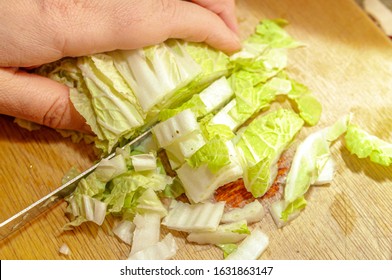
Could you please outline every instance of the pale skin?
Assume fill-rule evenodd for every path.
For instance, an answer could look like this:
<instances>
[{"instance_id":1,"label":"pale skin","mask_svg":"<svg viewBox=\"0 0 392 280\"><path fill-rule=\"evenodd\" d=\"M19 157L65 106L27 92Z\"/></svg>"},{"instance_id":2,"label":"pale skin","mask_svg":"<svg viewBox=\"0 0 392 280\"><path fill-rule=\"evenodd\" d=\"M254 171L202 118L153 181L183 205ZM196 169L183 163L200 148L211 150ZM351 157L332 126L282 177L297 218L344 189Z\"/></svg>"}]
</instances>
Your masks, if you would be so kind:
<instances>
[{"instance_id":1,"label":"pale skin","mask_svg":"<svg viewBox=\"0 0 392 280\"><path fill-rule=\"evenodd\" d=\"M28 120L54 128L88 131L90 130L84 119L74 108L69 98L69 88L47 78L28 73L24 69L44 64L68 56L80 56L119 49L134 49L162 42L169 38L177 38L197 42L204 42L227 53L233 53L241 48L238 36L238 27L234 12L235 6L234 0L195 0L191 1L171 0L117 0L105 1L79 0L22 0L14 1L0 0L0 114L8 115Z\"/></svg>"}]
</instances>

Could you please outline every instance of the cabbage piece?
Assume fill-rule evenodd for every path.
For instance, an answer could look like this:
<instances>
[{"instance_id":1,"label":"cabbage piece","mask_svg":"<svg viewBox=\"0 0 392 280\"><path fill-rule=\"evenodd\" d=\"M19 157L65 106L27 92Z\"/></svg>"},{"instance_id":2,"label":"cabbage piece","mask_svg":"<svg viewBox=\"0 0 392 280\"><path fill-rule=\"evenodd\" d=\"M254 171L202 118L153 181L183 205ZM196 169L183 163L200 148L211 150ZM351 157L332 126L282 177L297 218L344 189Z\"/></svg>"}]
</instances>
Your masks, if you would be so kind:
<instances>
[{"instance_id":1,"label":"cabbage piece","mask_svg":"<svg viewBox=\"0 0 392 280\"><path fill-rule=\"evenodd\" d=\"M281 212L281 214L280 219L284 221L284 222L288 222L290 218L291 221L297 217L297 213L299 214L301 210L302 210L306 207L307 203L307 202L304 196L301 196L294 200L293 202L289 203L286 201L284 201L284 207L285 205L284 211Z\"/></svg>"},{"instance_id":2,"label":"cabbage piece","mask_svg":"<svg viewBox=\"0 0 392 280\"><path fill-rule=\"evenodd\" d=\"M283 152L288 146L302 127L304 122L297 114L288 110L280 109L257 118L250 123L240 134L240 138L236 146L241 152L245 159L244 174L244 180L245 186L255 197L259 197L266 193L266 192L272 184L277 174L277 162Z\"/></svg>"},{"instance_id":3,"label":"cabbage piece","mask_svg":"<svg viewBox=\"0 0 392 280\"><path fill-rule=\"evenodd\" d=\"M196 130L184 137L182 137L180 141L176 141L168 146L164 147L169 160L172 169L174 170L181 166L185 161L187 159L191 157L198 150L206 144L205 140L201 131L200 130Z\"/></svg>"},{"instance_id":4,"label":"cabbage piece","mask_svg":"<svg viewBox=\"0 0 392 280\"><path fill-rule=\"evenodd\" d=\"M219 170L225 166L229 165L231 161L230 157L229 150L224 140L217 139L213 139L208 142L195 152L186 162L193 168L197 168L205 164L206 164L209 169L212 173L216 174Z\"/></svg>"},{"instance_id":5,"label":"cabbage piece","mask_svg":"<svg viewBox=\"0 0 392 280\"><path fill-rule=\"evenodd\" d=\"M15 118L14 121L14 123L18 124L21 127L25 129L26 129L31 132L37 130L39 130L41 127L41 125L24 119L19 118Z\"/></svg>"},{"instance_id":6,"label":"cabbage piece","mask_svg":"<svg viewBox=\"0 0 392 280\"><path fill-rule=\"evenodd\" d=\"M177 198L181 195L185 193L185 191L181 182L178 177L175 177L172 184L166 186L166 188L160 193L163 197L170 198Z\"/></svg>"},{"instance_id":7,"label":"cabbage piece","mask_svg":"<svg viewBox=\"0 0 392 280\"><path fill-rule=\"evenodd\" d=\"M284 219L282 219L282 212L287 208L287 204L284 200L280 200L272 203L270 207L270 212L273 219L275 223L278 228L282 228L283 227L299 216L301 208L297 206L294 211L290 211L292 212ZM303 197L303 207L307 206L306 205L306 202Z\"/></svg>"},{"instance_id":8,"label":"cabbage piece","mask_svg":"<svg viewBox=\"0 0 392 280\"><path fill-rule=\"evenodd\" d=\"M133 236L133 232L135 229L135 225L132 221L126 220L122 220L114 226L113 231L113 232L120 240L129 245L131 245Z\"/></svg>"},{"instance_id":9,"label":"cabbage piece","mask_svg":"<svg viewBox=\"0 0 392 280\"><path fill-rule=\"evenodd\" d=\"M287 85L288 84L283 85L275 77L267 81L261 82L258 79L258 73L250 72L243 70L233 73L229 79L235 94L235 98L231 101L214 116L210 119L209 125L225 125L234 131L258 112L267 109L274 100L278 94L283 94L290 90L291 90L291 84Z\"/></svg>"},{"instance_id":10,"label":"cabbage piece","mask_svg":"<svg viewBox=\"0 0 392 280\"><path fill-rule=\"evenodd\" d=\"M223 106L233 95L233 91L228 82L226 77L222 77L214 82L208 87L199 94L200 98L205 106L206 108L206 113L210 113L219 108Z\"/></svg>"},{"instance_id":11,"label":"cabbage piece","mask_svg":"<svg viewBox=\"0 0 392 280\"><path fill-rule=\"evenodd\" d=\"M87 221L91 221L99 225L102 225L106 215L106 210L107 206L106 203L100 201L96 199L90 197L86 195L83 195L84 212L85 218L86 216Z\"/></svg>"},{"instance_id":12,"label":"cabbage piece","mask_svg":"<svg viewBox=\"0 0 392 280\"><path fill-rule=\"evenodd\" d=\"M230 161L230 163L219 169L219 171L215 173L212 172L206 163L197 168L192 168L188 163L184 163L181 167L176 170L178 178L181 180L186 194L189 200L196 203L204 201L210 198L218 187L242 177L243 173L242 165L238 156L235 148L231 141L224 142L228 149Z\"/></svg>"},{"instance_id":13,"label":"cabbage piece","mask_svg":"<svg viewBox=\"0 0 392 280\"><path fill-rule=\"evenodd\" d=\"M235 133L226 125L222 124L216 124L210 123L212 117L213 116L209 115L199 121L201 130L202 130L203 135L206 140L218 139L227 141L232 139L235 137Z\"/></svg>"},{"instance_id":14,"label":"cabbage piece","mask_svg":"<svg viewBox=\"0 0 392 280\"><path fill-rule=\"evenodd\" d=\"M233 131L237 129L242 123L242 121L237 119L229 114L233 108L235 108L237 103L235 99L233 99L220 110L217 114L212 117L207 125L223 125L229 128L230 131Z\"/></svg>"},{"instance_id":15,"label":"cabbage piece","mask_svg":"<svg viewBox=\"0 0 392 280\"><path fill-rule=\"evenodd\" d=\"M124 173L128 170L127 167L126 162L123 155L119 154L110 159L102 159L99 163L97 167L94 172L99 180L103 182L107 182L119 175Z\"/></svg>"},{"instance_id":16,"label":"cabbage piece","mask_svg":"<svg viewBox=\"0 0 392 280\"><path fill-rule=\"evenodd\" d=\"M229 110L228 113L235 121L236 125L235 128L237 128L244 123L251 117L256 113L260 111L269 107L271 102L275 99L278 92L273 88L269 87L270 81L266 81L261 83L258 81L252 81L252 77L256 74L255 73L242 70L235 73L231 76L231 81L233 89L235 93L235 98L236 102L234 107Z\"/></svg>"},{"instance_id":17,"label":"cabbage piece","mask_svg":"<svg viewBox=\"0 0 392 280\"><path fill-rule=\"evenodd\" d=\"M212 203L208 202L195 204L191 204L180 202L173 201L173 204L170 209L167 216L163 218L162 224L166 226L167 228L172 229L179 231L189 232L212 231L216 230L223 214L225 204L224 202Z\"/></svg>"},{"instance_id":18,"label":"cabbage piece","mask_svg":"<svg viewBox=\"0 0 392 280\"><path fill-rule=\"evenodd\" d=\"M135 225L135 229L133 235L132 243L132 247L130 253L132 255L149 247L155 245L159 241L161 216L155 213L147 213L143 214L137 214L134 218L133 222Z\"/></svg>"},{"instance_id":19,"label":"cabbage piece","mask_svg":"<svg viewBox=\"0 0 392 280\"><path fill-rule=\"evenodd\" d=\"M157 161L156 156L151 153L147 153L149 154L142 154L132 155L131 158L132 163L133 167L136 172L142 171L155 170L157 167Z\"/></svg>"},{"instance_id":20,"label":"cabbage piece","mask_svg":"<svg viewBox=\"0 0 392 280\"><path fill-rule=\"evenodd\" d=\"M156 213L163 217L167 215L167 210L164 206L156 193L156 192L151 189L146 189L140 196L137 200L136 211L139 213Z\"/></svg>"},{"instance_id":21,"label":"cabbage piece","mask_svg":"<svg viewBox=\"0 0 392 280\"><path fill-rule=\"evenodd\" d=\"M262 20L256 27L255 33L250 36L243 42L243 46L242 50L232 55L230 59L238 64L251 67L252 69L252 64L255 65L255 60L260 61L259 57L264 53L271 49L275 49L294 48L301 46L301 44L293 39L283 28L287 25L287 21L280 19L274 20ZM258 64L257 67L261 67Z\"/></svg>"},{"instance_id":22,"label":"cabbage piece","mask_svg":"<svg viewBox=\"0 0 392 280\"><path fill-rule=\"evenodd\" d=\"M230 254L236 250L238 249L238 245L236 244L231 243L227 244L217 244L215 245L223 251L223 255L225 259L229 254Z\"/></svg>"},{"instance_id":23,"label":"cabbage piece","mask_svg":"<svg viewBox=\"0 0 392 280\"><path fill-rule=\"evenodd\" d=\"M336 139L346 132L350 117L348 116L342 118L330 126L309 135L300 144L297 148L287 177L284 193L284 199L287 205L285 211L283 211L282 216L284 220L294 211L298 209L302 209L306 204L303 197L311 185L315 183L325 165L331 157L330 146Z\"/></svg>"},{"instance_id":24,"label":"cabbage piece","mask_svg":"<svg viewBox=\"0 0 392 280\"><path fill-rule=\"evenodd\" d=\"M199 118L210 113L224 105L233 95L233 92L225 76L221 78L215 81L202 91L199 93L192 96L192 98L185 102L180 106L173 109L165 109L160 112L160 121L165 120L173 116L186 109L191 109L195 114L197 118Z\"/></svg>"},{"instance_id":25,"label":"cabbage piece","mask_svg":"<svg viewBox=\"0 0 392 280\"><path fill-rule=\"evenodd\" d=\"M230 223L238 221L245 219L247 222L249 224L261 221L265 215L265 211L263 205L257 200L247 204L244 207L240 208L236 208L232 209L227 212L224 213L221 220L221 223Z\"/></svg>"},{"instance_id":26,"label":"cabbage piece","mask_svg":"<svg viewBox=\"0 0 392 280\"><path fill-rule=\"evenodd\" d=\"M86 177L81 179L72 195L87 195L93 197L100 198L105 190L106 186L106 182L101 180L98 178L97 173L93 172Z\"/></svg>"},{"instance_id":27,"label":"cabbage piece","mask_svg":"<svg viewBox=\"0 0 392 280\"><path fill-rule=\"evenodd\" d=\"M250 232L247 226L246 220L241 220L232 223L228 223L223 225L219 225L215 231L207 232L191 232L187 237L188 241L200 244L221 244L236 243L242 240L247 237Z\"/></svg>"},{"instance_id":28,"label":"cabbage piece","mask_svg":"<svg viewBox=\"0 0 392 280\"><path fill-rule=\"evenodd\" d=\"M258 259L265 250L269 243L269 239L267 235L258 229L254 229L239 245L237 249L225 258L227 260L254 260Z\"/></svg>"},{"instance_id":29,"label":"cabbage piece","mask_svg":"<svg viewBox=\"0 0 392 280\"><path fill-rule=\"evenodd\" d=\"M180 141L180 139L197 130L199 130L199 125L195 115L189 108L172 117L167 120L157 124L152 128L152 132L156 140L159 147L166 147L173 143L173 142Z\"/></svg>"},{"instance_id":30,"label":"cabbage piece","mask_svg":"<svg viewBox=\"0 0 392 280\"><path fill-rule=\"evenodd\" d=\"M108 152L112 149L122 137L126 137L127 134L131 133L137 128L144 124L144 115L131 90L127 85L114 66L113 59L109 56L105 54L97 54L92 56L82 57L78 59L78 66L82 72L84 81L89 92L87 97L90 98L99 131L92 130L97 135L100 141L108 141ZM71 94L71 99L74 104L76 109L85 117L84 107L79 108L77 104L84 104L86 97L82 96L85 93ZM82 97L81 103L75 100ZM85 116L87 121L89 116Z\"/></svg>"},{"instance_id":31,"label":"cabbage piece","mask_svg":"<svg viewBox=\"0 0 392 280\"><path fill-rule=\"evenodd\" d=\"M66 243L63 243L59 249L59 253L64 254L62 255L67 255L67 256L71 254L71 251L69 247Z\"/></svg>"},{"instance_id":32,"label":"cabbage piece","mask_svg":"<svg viewBox=\"0 0 392 280\"><path fill-rule=\"evenodd\" d=\"M175 169L184 163L186 159L190 157L201 147L206 143L201 132L199 124L194 113L191 109L187 109L174 116L154 126L152 130L154 136L159 147L163 147L165 150L172 168Z\"/></svg>"},{"instance_id":33,"label":"cabbage piece","mask_svg":"<svg viewBox=\"0 0 392 280\"><path fill-rule=\"evenodd\" d=\"M154 123L160 110L178 105L200 91L218 78L228 74L230 65L228 56L202 43L189 43L177 40L169 40L164 43L158 45L131 51L116 51L73 59L65 59L39 67L36 72L41 75L49 77L70 87L70 97L77 111L82 114L96 135L95 144L105 154L111 151L113 147L120 145L135 134L142 126Z\"/></svg>"},{"instance_id":34,"label":"cabbage piece","mask_svg":"<svg viewBox=\"0 0 392 280\"><path fill-rule=\"evenodd\" d=\"M392 162L392 144L385 141L371 134L360 128L356 125L350 124L345 135L345 145L350 152L350 153L355 155L359 158L369 158L373 162L385 166L390 166Z\"/></svg>"},{"instance_id":35,"label":"cabbage piece","mask_svg":"<svg viewBox=\"0 0 392 280\"><path fill-rule=\"evenodd\" d=\"M67 230L79 225L85 222L91 221L101 226L106 216L107 204L99 200L84 194L74 194L68 199L69 205L67 210L72 209L71 213L76 218L71 221L64 226L64 229Z\"/></svg>"},{"instance_id":36,"label":"cabbage piece","mask_svg":"<svg viewBox=\"0 0 392 280\"><path fill-rule=\"evenodd\" d=\"M193 81L186 87L181 90L176 96L173 100L174 102L171 104L179 104L188 99L190 94L199 92L214 81L223 76L227 76L231 72L232 68L229 57L224 53L213 48L206 44L202 43L187 42L179 41L185 45L186 52L190 55L195 62L201 66L202 70L201 74Z\"/></svg>"},{"instance_id":37,"label":"cabbage piece","mask_svg":"<svg viewBox=\"0 0 392 280\"><path fill-rule=\"evenodd\" d=\"M112 213L122 214L126 213L130 215L133 215L138 212L138 206L143 200L143 195L146 190L150 189L154 191L161 191L165 189L167 185L172 183L173 179L167 175L158 173L154 171L144 171L143 173L137 172L131 170L113 179L109 184L104 196L103 201L108 204L108 211ZM157 210L162 214L163 210L159 200L154 196L149 195L148 197L153 200L144 202L155 206Z\"/></svg>"},{"instance_id":38,"label":"cabbage piece","mask_svg":"<svg viewBox=\"0 0 392 280\"><path fill-rule=\"evenodd\" d=\"M324 166L321 170L316 180L313 184L314 185L318 186L325 185L331 183L334 177L336 168L335 166L335 162L331 156L327 161Z\"/></svg>"},{"instance_id":39,"label":"cabbage piece","mask_svg":"<svg viewBox=\"0 0 392 280\"><path fill-rule=\"evenodd\" d=\"M321 116L322 108L321 104L315 97L311 92L308 87L292 79L289 79L292 88L290 92L287 93L288 98L294 101L296 105L300 115L308 125L314 126L318 123Z\"/></svg>"},{"instance_id":40,"label":"cabbage piece","mask_svg":"<svg viewBox=\"0 0 392 280\"><path fill-rule=\"evenodd\" d=\"M105 188L107 183L98 179L95 172L93 172L85 178L81 179L73 193L69 196L64 199L68 202L67 210L65 211L71 215L72 221L68 223L64 226L64 229L69 229L73 226L78 226L82 223L87 221L84 208L84 201L83 196L87 196L96 199L97 201L102 199Z\"/></svg>"},{"instance_id":41,"label":"cabbage piece","mask_svg":"<svg viewBox=\"0 0 392 280\"><path fill-rule=\"evenodd\" d=\"M122 51L116 51L109 54L113 57L116 67L133 91L144 112L149 112L151 108L168 98L181 88L185 86L201 73L202 69L192 58L186 51L182 45L176 42L174 47L170 47L168 44L164 43L142 49Z\"/></svg>"},{"instance_id":42,"label":"cabbage piece","mask_svg":"<svg viewBox=\"0 0 392 280\"><path fill-rule=\"evenodd\" d=\"M128 260L168 260L174 257L178 249L176 242L172 234L168 233L163 239L155 244L148 247L135 253L129 255Z\"/></svg>"}]
</instances>

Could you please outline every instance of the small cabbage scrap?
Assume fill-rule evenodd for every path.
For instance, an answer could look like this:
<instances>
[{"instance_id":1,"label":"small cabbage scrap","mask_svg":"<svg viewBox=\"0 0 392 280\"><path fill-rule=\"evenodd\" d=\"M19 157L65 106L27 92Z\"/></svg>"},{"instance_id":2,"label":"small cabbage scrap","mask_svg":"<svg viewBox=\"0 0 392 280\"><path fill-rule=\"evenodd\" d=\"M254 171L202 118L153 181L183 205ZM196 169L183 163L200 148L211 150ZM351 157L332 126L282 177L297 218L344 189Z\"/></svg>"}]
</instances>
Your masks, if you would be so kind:
<instances>
[{"instance_id":1,"label":"small cabbage scrap","mask_svg":"<svg viewBox=\"0 0 392 280\"><path fill-rule=\"evenodd\" d=\"M348 150L359 158L369 158L373 162L385 166L390 166L392 162L392 144L385 141L375 136L370 134L364 130L353 124L348 126L347 132L345 136L345 144Z\"/></svg>"},{"instance_id":2,"label":"small cabbage scrap","mask_svg":"<svg viewBox=\"0 0 392 280\"><path fill-rule=\"evenodd\" d=\"M287 220L290 214L305 207L306 203L304 196L310 186L316 182L321 172L331 156L330 145L342 135L346 132L350 119L350 115L342 118L330 126L311 134L297 147L290 170L288 174L284 193L285 209L282 213L282 220Z\"/></svg>"},{"instance_id":3,"label":"small cabbage scrap","mask_svg":"<svg viewBox=\"0 0 392 280\"><path fill-rule=\"evenodd\" d=\"M258 259L265 250L269 243L269 239L267 235L259 229L254 229L239 245L237 249L230 254L224 259L229 260L254 260Z\"/></svg>"},{"instance_id":4,"label":"small cabbage scrap","mask_svg":"<svg viewBox=\"0 0 392 280\"><path fill-rule=\"evenodd\" d=\"M178 247L174 238L172 234L168 233L162 240L135 253L131 253L128 258L128 260L167 260L173 258L177 252Z\"/></svg>"},{"instance_id":5,"label":"small cabbage scrap","mask_svg":"<svg viewBox=\"0 0 392 280\"><path fill-rule=\"evenodd\" d=\"M200 244L223 244L236 243L242 240L247 237L250 233L249 229L248 229L246 220L241 220L236 222L220 225L219 225L215 231L197 232L191 232L187 237L187 241L194 242Z\"/></svg>"}]
</instances>

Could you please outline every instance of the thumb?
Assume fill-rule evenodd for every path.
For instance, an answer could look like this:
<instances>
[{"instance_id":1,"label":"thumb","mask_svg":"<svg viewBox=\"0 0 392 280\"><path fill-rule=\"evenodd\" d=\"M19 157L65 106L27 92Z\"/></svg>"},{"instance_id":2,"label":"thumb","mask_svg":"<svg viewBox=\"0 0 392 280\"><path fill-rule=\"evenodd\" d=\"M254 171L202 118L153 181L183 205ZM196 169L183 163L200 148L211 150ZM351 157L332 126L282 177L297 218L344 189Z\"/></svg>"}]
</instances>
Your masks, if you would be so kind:
<instances>
[{"instance_id":1,"label":"thumb","mask_svg":"<svg viewBox=\"0 0 392 280\"><path fill-rule=\"evenodd\" d=\"M69 88L66 86L44 77L10 68L0 68L0 101L0 114L8 115L20 118L57 129L65 129L76 130L84 132L91 132L91 130L82 116L77 112L69 98Z\"/></svg>"}]
</instances>

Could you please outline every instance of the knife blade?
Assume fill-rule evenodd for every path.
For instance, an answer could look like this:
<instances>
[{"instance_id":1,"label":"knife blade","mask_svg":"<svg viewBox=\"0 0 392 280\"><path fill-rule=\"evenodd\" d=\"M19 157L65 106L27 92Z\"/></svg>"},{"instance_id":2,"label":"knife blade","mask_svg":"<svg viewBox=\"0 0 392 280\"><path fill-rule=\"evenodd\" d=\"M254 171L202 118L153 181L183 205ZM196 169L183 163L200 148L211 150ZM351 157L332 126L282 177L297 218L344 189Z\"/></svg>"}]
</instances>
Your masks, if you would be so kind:
<instances>
[{"instance_id":1,"label":"knife blade","mask_svg":"<svg viewBox=\"0 0 392 280\"><path fill-rule=\"evenodd\" d=\"M69 195L74 191L77 186L79 181L84 178L90 174L96 169L100 162L98 162L80 174L45 196L16 214L4 221L0 225L0 240L5 238L14 232L18 230L28 223L32 221L44 212L62 199ZM151 129L144 132L123 146L122 149L126 147L133 146L139 143L148 137L151 133ZM109 159L113 158L117 154L113 152L103 159Z\"/></svg>"}]
</instances>

